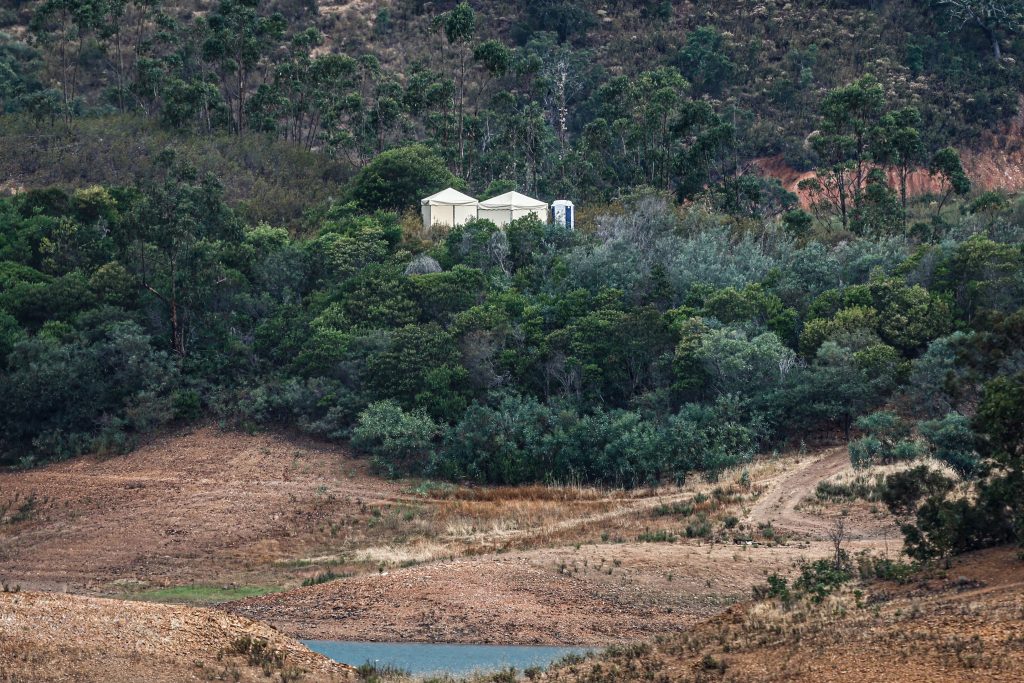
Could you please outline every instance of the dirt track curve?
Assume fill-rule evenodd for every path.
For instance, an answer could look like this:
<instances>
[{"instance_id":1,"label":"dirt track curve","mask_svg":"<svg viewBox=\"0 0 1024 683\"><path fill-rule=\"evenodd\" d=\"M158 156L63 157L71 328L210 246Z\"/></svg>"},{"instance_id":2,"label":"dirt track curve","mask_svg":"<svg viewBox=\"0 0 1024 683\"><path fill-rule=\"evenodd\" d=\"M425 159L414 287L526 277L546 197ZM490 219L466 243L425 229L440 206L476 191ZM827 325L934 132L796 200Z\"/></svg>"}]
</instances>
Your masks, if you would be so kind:
<instances>
[{"instance_id":1,"label":"dirt track curve","mask_svg":"<svg viewBox=\"0 0 1024 683\"><path fill-rule=\"evenodd\" d=\"M827 450L822 457L809 459L799 464L795 470L784 475L770 487L751 509L745 520L750 523L770 523L777 527L818 540L825 540L831 522L821 517L799 511L797 507L804 498L813 493L818 483L850 467L849 454L844 446ZM850 529L851 535L861 539L870 538L875 529Z\"/></svg>"}]
</instances>

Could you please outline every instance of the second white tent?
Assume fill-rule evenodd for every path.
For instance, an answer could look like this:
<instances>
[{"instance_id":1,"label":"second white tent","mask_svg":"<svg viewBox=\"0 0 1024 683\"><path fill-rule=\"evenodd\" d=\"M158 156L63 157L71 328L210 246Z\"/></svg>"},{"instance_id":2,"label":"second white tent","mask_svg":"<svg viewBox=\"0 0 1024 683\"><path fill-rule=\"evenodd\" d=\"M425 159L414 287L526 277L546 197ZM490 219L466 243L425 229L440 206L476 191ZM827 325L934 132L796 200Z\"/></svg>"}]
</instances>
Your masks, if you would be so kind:
<instances>
[{"instance_id":1,"label":"second white tent","mask_svg":"<svg viewBox=\"0 0 1024 683\"><path fill-rule=\"evenodd\" d=\"M478 218L490 220L501 227L516 219L533 214L538 220L547 221L548 204L517 192L511 191L479 203Z\"/></svg>"}]
</instances>

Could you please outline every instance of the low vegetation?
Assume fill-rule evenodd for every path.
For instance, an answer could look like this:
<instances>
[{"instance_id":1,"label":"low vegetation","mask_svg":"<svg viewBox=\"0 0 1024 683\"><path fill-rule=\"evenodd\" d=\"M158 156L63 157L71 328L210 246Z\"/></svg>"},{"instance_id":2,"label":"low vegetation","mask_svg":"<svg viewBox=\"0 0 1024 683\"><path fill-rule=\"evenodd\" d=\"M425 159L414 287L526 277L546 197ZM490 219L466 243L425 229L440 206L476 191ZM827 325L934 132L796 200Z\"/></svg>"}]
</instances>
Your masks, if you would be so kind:
<instances>
[{"instance_id":1,"label":"low vegetation","mask_svg":"<svg viewBox=\"0 0 1024 683\"><path fill-rule=\"evenodd\" d=\"M281 589L263 586L238 586L194 585L174 586L163 588L150 588L128 594L129 599L166 603L206 604L211 605L244 598L262 595Z\"/></svg>"}]
</instances>

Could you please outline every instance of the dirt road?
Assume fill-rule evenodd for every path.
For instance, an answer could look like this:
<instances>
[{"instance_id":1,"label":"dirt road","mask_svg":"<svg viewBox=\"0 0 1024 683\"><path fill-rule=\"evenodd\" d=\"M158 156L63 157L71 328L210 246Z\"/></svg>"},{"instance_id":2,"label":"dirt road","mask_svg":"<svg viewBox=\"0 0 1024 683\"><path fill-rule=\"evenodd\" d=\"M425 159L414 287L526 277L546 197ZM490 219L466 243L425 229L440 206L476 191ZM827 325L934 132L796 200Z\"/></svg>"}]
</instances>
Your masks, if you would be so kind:
<instances>
[{"instance_id":1,"label":"dirt road","mask_svg":"<svg viewBox=\"0 0 1024 683\"><path fill-rule=\"evenodd\" d=\"M769 488L751 508L744 520L751 524L769 524L802 538L820 541L827 540L829 531L834 527L834 517L811 513L800 509L800 504L809 496L813 495L818 483L851 468L848 451L845 447L837 447L805 459L778 479L769 483ZM870 516L862 514L852 514L848 511L844 518L847 538L859 542L857 546L873 545L875 541L892 544L897 543L898 529L892 519L886 516Z\"/></svg>"}]
</instances>

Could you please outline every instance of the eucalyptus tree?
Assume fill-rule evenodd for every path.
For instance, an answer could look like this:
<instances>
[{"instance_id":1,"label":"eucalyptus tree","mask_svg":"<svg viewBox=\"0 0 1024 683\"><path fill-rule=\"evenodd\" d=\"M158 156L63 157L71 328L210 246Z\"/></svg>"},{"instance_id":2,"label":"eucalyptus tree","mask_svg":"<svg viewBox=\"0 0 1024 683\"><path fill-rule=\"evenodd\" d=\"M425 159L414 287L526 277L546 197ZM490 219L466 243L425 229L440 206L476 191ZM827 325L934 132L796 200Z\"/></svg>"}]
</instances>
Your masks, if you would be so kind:
<instances>
[{"instance_id":1,"label":"eucalyptus tree","mask_svg":"<svg viewBox=\"0 0 1024 683\"><path fill-rule=\"evenodd\" d=\"M241 224L233 213L223 202L221 185L211 176L201 177L193 168L176 160L173 154L165 153L159 159L165 170L145 185L119 228L118 237L122 253L120 259L132 274L141 290L152 296L163 308L171 349L180 358L186 357L198 323L203 319L207 301L216 289L229 280L222 254L224 242L239 242L242 233Z\"/></svg>"},{"instance_id":2,"label":"eucalyptus tree","mask_svg":"<svg viewBox=\"0 0 1024 683\"><path fill-rule=\"evenodd\" d=\"M36 42L54 50L58 56L59 76L64 117L67 122L71 119L75 102L79 94L79 82L87 44L95 36L110 8L110 0L45 0L35 9L28 27Z\"/></svg>"},{"instance_id":3,"label":"eucalyptus tree","mask_svg":"<svg viewBox=\"0 0 1024 683\"><path fill-rule=\"evenodd\" d=\"M893 169L897 177L899 193L902 210L902 224L906 228L907 190L908 177L926 161L925 150L920 131L922 120L919 110L914 107L906 107L897 111L888 113L883 116L875 130L872 148L875 161Z\"/></svg>"},{"instance_id":4,"label":"eucalyptus tree","mask_svg":"<svg viewBox=\"0 0 1024 683\"><path fill-rule=\"evenodd\" d=\"M234 130L240 134L247 128L246 105L253 88L253 81L263 65L264 59L283 36L287 24L280 14L264 16L258 12L259 0L221 0L217 7L204 19L205 39L202 47L204 60L211 65L219 78L224 98L232 110Z\"/></svg>"},{"instance_id":5,"label":"eucalyptus tree","mask_svg":"<svg viewBox=\"0 0 1024 683\"><path fill-rule=\"evenodd\" d=\"M938 151L932 158L929 165L930 174L939 181L943 189L942 197L936 209L936 215L940 214L943 207L952 194L965 195L970 191L971 183L962 166L959 154L953 147L947 147Z\"/></svg>"},{"instance_id":6,"label":"eucalyptus tree","mask_svg":"<svg viewBox=\"0 0 1024 683\"><path fill-rule=\"evenodd\" d=\"M959 22L961 28L973 26L981 30L989 41L994 59L999 61L1002 55L999 39L999 31L1017 32L1024 24L1024 3L1019 0L933 0L936 4L944 9L952 19Z\"/></svg>"},{"instance_id":7,"label":"eucalyptus tree","mask_svg":"<svg viewBox=\"0 0 1024 683\"><path fill-rule=\"evenodd\" d=\"M459 150L459 175L463 174L465 169L465 105L467 70L467 63L471 55L471 49L469 45L475 33L476 27L476 16L469 4L464 0L443 16L443 28L448 44L456 50L458 61L458 128Z\"/></svg>"},{"instance_id":8,"label":"eucalyptus tree","mask_svg":"<svg viewBox=\"0 0 1024 683\"><path fill-rule=\"evenodd\" d=\"M871 149L872 135L885 108L884 90L875 77L868 74L852 84L829 91L820 105L821 127L810 137L811 145L822 163L817 170L817 177L800 182L801 189L808 190L818 196L819 202L839 215L843 228L847 229L859 206L872 159Z\"/></svg>"}]
</instances>

